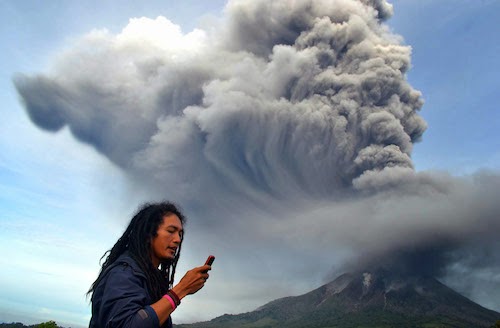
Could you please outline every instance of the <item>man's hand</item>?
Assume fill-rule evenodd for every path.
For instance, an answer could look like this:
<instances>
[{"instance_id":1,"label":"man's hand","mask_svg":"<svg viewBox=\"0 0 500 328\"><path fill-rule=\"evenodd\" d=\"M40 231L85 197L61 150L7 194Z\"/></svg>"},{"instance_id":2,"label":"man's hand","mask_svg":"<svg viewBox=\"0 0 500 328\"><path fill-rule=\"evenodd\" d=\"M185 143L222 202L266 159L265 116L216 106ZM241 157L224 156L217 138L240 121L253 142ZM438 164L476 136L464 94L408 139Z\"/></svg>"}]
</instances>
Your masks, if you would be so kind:
<instances>
[{"instance_id":1,"label":"man's hand","mask_svg":"<svg viewBox=\"0 0 500 328\"><path fill-rule=\"evenodd\" d=\"M187 272L176 286L173 287L173 290L181 299L187 295L194 294L203 287L206 281L209 277L208 271L212 269L210 265L202 265L204 266L197 267Z\"/></svg>"}]
</instances>

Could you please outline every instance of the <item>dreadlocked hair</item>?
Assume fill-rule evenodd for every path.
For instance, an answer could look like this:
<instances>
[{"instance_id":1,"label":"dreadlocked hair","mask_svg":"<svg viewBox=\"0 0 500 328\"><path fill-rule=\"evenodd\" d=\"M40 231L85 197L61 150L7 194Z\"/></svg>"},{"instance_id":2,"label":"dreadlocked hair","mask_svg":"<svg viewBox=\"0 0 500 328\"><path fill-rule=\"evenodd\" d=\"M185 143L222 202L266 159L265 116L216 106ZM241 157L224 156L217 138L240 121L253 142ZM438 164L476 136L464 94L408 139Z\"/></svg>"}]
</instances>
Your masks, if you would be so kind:
<instances>
[{"instance_id":1,"label":"dreadlocked hair","mask_svg":"<svg viewBox=\"0 0 500 328\"><path fill-rule=\"evenodd\" d=\"M104 276L107 268L111 266L124 252L128 250L129 254L135 261L146 276L147 288L151 298L154 300L160 299L173 285L177 263L179 258L183 239L183 233L181 236L181 241L174 259L161 262L159 268L154 267L151 258L151 240L157 235L157 231L165 216L175 214L180 220L183 225L186 221L186 219L178 207L173 203L166 201L158 203L147 203L143 205L134 216L123 234L111 249L104 253L101 259L105 258L98 277L91 286L87 294L88 295L93 293Z\"/></svg>"}]
</instances>

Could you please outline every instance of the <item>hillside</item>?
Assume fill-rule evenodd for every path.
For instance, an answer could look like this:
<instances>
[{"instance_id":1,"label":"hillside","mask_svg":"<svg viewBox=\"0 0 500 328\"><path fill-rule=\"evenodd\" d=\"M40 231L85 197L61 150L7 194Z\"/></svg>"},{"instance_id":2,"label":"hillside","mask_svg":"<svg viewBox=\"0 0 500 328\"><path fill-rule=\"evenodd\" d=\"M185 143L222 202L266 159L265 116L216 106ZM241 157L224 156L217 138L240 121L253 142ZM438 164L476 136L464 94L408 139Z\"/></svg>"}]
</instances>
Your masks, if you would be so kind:
<instances>
[{"instance_id":1,"label":"hillside","mask_svg":"<svg viewBox=\"0 0 500 328\"><path fill-rule=\"evenodd\" d=\"M470 328L475 327L492 327L496 321L500 319L500 313L485 308L473 302L431 277L415 276L399 276L383 271L343 274L333 281L301 296L282 298L271 302L251 312L234 315L224 315L207 322L185 325L176 325L177 328L228 328L232 327L251 328L264 328L285 327L289 328L378 327L423 327L427 328L444 327Z\"/></svg>"}]
</instances>

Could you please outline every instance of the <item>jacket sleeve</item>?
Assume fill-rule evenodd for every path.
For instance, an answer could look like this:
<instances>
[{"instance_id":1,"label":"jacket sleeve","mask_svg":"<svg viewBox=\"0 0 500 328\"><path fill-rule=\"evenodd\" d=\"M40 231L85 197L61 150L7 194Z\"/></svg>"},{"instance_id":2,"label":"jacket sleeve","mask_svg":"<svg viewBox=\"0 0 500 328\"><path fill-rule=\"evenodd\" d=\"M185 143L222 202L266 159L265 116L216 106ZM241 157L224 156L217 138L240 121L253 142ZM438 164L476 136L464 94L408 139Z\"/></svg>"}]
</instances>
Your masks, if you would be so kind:
<instances>
[{"instance_id":1,"label":"jacket sleeve","mask_svg":"<svg viewBox=\"0 0 500 328\"><path fill-rule=\"evenodd\" d=\"M98 321L99 327L106 328L110 328L121 327L126 328L159 327L159 320L155 312L150 305L148 296L143 279L133 273L133 269L129 266L124 266L120 265L109 272L100 303L100 308Z\"/></svg>"}]
</instances>

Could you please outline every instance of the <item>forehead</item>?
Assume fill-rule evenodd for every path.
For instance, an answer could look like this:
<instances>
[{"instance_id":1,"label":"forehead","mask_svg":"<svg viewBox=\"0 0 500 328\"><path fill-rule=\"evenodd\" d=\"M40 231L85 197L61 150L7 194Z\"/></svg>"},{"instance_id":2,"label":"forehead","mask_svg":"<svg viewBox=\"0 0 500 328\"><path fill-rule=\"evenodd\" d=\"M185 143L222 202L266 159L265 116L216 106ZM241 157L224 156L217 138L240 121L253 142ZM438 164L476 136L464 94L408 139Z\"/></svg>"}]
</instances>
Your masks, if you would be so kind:
<instances>
[{"instance_id":1,"label":"forehead","mask_svg":"<svg viewBox=\"0 0 500 328\"><path fill-rule=\"evenodd\" d=\"M172 226L177 228L180 230L182 230L182 223L178 216L174 214L168 214L163 217L163 220L160 226Z\"/></svg>"}]
</instances>

